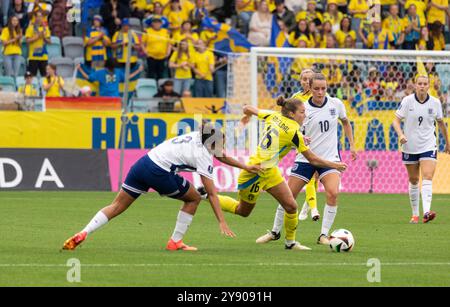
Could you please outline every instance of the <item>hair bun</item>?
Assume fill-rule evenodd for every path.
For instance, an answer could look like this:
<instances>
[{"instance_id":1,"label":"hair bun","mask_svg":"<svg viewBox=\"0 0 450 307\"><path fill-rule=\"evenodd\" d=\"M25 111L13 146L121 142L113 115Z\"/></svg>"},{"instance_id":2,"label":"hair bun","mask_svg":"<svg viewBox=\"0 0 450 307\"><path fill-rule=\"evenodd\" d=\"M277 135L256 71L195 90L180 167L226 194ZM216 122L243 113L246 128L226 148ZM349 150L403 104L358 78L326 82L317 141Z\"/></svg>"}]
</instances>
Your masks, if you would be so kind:
<instances>
[{"instance_id":1,"label":"hair bun","mask_svg":"<svg viewBox=\"0 0 450 307\"><path fill-rule=\"evenodd\" d=\"M283 96L279 96L277 99L276 103L278 104L276 105L283 107L286 103L286 101Z\"/></svg>"}]
</instances>

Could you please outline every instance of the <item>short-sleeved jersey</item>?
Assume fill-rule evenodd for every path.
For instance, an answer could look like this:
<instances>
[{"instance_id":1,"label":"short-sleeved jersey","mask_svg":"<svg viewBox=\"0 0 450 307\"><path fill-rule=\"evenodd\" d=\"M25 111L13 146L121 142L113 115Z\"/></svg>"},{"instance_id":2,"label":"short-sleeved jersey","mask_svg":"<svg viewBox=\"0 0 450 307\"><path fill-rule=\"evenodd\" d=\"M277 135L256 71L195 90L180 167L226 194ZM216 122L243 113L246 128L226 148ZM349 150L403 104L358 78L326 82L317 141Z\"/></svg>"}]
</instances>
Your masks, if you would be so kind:
<instances>
[{"instance_id":1,"label":"short-sleeved jersey","mask_svg":"<svg viewBox=\"0 0 450 307\"><path fill-rule=\"evenodd\" d=\"M111 41L105 28L98 28L92 27L88 32L84 40L86 51L86 61L105 61L107 58L107 54L106 45L110 43ZM90 39L99 37L103 34L103 38L98 40L92 45L88 46L87 43Z\"/></svg>"},{"instance_id":2,"label":"short-sleeved jersey","mask_svg":"<svg viewBox=\"0 0 450 307\"><path fill-rule=\"evenodd\" d=\"M269 168L277 166L279 162L294 146L300 154L310 149L305 145L304 140L300 132L300 127L298 123L293 120L288 118L277 112L262 110L260 110L258 114L258 118L263 120L265 124L263 133L261 135L256 154L250 157L249 163L253 165L257 164L261 164L263 168Z\"/></svg>"},{"instance_id":3,"label":"short-sleeved jersey","mask_svg":"<svg viewBox=\"0 0 450 307\"><path fill-rule=\"evenodd\" d=\"M311 98L305 103L306 111L306 118L302 127L304 135L311 138L310 148L313 153L326 160L337 162L341 160L338 150L338 121L347 118L345 107L341 100L327 96L324 103L320 106L313 103ZM309 163L308 160L301 155L297 155L296 162L302 162Z\"/></svg>"},{"instance_id":4,"label":"short-sleeved jersey","mask_svg":"<svg viewBox=\"0 0 450 307\"><path fill-rule=\"evenodd\" d=\"M405 121L404 129L404 133L408 141L402 145L402 152L409 154L417 154L438 149L437 148L437 142L435 132L435 121L443 118L441 102L435 97L428 95L426 100L421 103L415 94L411 94L403 99L399 108L395 114L397 117Z\"/></svg>"},{"instance_id":5,"label":"short-sleeved jersey","mask_svg":"<svg viewBox=\"0 0 450 307\"><path fill-rule=\"evenodd\" d=\"M35 41L29 44L28 50L29 52L28 56L28 60L35 60L44 61L48 60L47 43L43 38L40 38ZM50 40L51 34L49 28L44 26L38 26L34 24L30 24L27 29L25 33L25 38L32 38L36 36L39 32L43 32L45 37Z\"/></svg>"},{"instance_id":6,"label":"short-sleeved jersey","mask_svg":"<svg viewBox=\"0 0 450 307\"><path fill-rule=\"evenodd\" d=\"M194 55L194 64L197 70L204 75L204 78L200 78L200 76L196 74L196 79L201 79L211 81L213 81L213 73L211 69L212 66L213 68L215 63L214 54L210 51L207 50L202 53L198 52L197 51Z\"/></svg>"},{"instance_id":7,"label":"short-sleeved jersey","mask_svg":"<svg viewBox=\"0 0 450 307\"><path fill-rule=\"evenodd\" d=\"M103 68L99 70L92 71L89 77L89 82L99 82L99 95L102 97L120 97L119 92L119 84L125 81L124 73L122 69L114 69L114 73L109 72L107 69Z\"/></svg>"},{"instance_id":8,"label":"short-sleeved jersey","mask_svg":"<svg viewBox=\"0 0 450 307\"><path fill-rule=\"evenodd\" d=\"M213 179L213 157L202 143L200 132L197 131L183 135L167 140L150 151L148 155L153 162L163 169L169 172L177 172L181 171L188 172L196 172L208 178Z\"/></svg>"}]
</instances>

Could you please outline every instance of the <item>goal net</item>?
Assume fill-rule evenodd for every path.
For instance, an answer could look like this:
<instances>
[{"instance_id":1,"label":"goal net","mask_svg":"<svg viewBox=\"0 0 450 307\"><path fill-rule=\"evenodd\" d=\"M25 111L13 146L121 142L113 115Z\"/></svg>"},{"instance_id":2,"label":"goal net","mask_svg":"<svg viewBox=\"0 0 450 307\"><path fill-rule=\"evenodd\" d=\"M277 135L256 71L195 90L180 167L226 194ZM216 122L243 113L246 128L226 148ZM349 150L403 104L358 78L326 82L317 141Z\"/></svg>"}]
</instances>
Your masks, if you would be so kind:
<instances>
[{"instance_id":1,"label":"goal net","mask_svg":"<svg viewBox=\"0 0 450 307\"><path fill-rule=\"evenodd\" d=\"M278 96L290 97L294 93L301 90L300 74L303 69L312 69L325 75L328 81L328 95L339 98L344 102L349 119L353 128L356 148L358 152L358 159L353 163L350 158L349 144L344 135L341 124L338 131L339 145L342 159L350 165L342 178L341 192L366 193L370 191L377 193L406 193L408 189L407 175L401 161L398 139L392 125L394 114L404 96L414 93L414 78L419 74L427 74L430 78L429 94L441 99L446 124L450 113L450 52L420 51L323 49L275 48L253 48L250 54L235 54L229 56L227 102L232 106L231 111L239 110L243 104L252 104L260 108L278 110L275 101ZM445 143L443 138L436 129L438 137L438 166L433 186L434 193L450 193L450 186L447 179L450 172L450 156L443 153ZM292 152L280 162L280 168L288 175L296 154ZM250 128L249 146L254 149L259 135L256 121Z\"/></svg>"}]
</instances>

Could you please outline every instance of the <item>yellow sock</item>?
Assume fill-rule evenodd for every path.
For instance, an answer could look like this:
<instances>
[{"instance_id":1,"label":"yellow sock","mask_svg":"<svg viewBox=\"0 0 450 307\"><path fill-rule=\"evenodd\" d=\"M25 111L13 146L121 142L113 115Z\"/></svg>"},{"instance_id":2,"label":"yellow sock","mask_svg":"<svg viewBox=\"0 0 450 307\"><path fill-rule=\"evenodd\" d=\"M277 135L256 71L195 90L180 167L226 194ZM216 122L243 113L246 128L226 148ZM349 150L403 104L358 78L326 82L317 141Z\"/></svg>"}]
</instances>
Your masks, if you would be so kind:
<instances>
[{"instance_id":1,"label":"yellow sock","mask_svg":"<svg viewBox=\"0 0 450 307\"><path fill-rule=\"evenodd\" d=\"M306 187L306 200L308 204L310 209L313 209L317 207L317 200L316 191L318 183L317 182L315 179L316 178L312 178Z\"/></svg>"},{"instance_id":2,"label":"yellow sock","mask_svg":"<svg viewBox=\"0 0 450 307\"><path fill-rule=\"evenodd\" d=\"M284 225L286 233L285 237L287 241L295 241L297 225L298 225L298 212L296 212L292 214L285 212L284 219Z\"/></svg>"},{"instance_id":3,"label":"yellow sock","mask_svg":"<svg viewBox=\"0 0 450 307\"><path fill-rule=\"evenodd\" d=\"M218 195L219 201L220 201L220 205L223 211L229 212L235 214L236 208L238 207L239 203L238 201L230 197L221 195Z\"/></svg>"}]
</instances>

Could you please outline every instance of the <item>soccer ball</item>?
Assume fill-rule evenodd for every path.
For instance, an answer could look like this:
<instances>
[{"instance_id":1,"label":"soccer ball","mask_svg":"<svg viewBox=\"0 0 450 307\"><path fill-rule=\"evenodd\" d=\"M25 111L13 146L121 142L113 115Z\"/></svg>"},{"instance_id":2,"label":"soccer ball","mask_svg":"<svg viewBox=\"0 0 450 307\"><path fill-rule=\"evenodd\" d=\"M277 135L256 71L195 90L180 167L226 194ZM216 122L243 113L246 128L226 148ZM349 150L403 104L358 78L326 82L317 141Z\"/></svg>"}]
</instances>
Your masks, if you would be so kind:
<instances>
[{"instance_id":1,"label":"soccer ball","mask_svg":"<svg viewBox=\"0 0 450 307\"><path fill-rule=\"evenodd\" d=\"M350 252L353 248L355 244L354 238L351 232L347 230L343 229L339 229L334 231L333 231L330 237L330 247L332 251L337 252Z\"/></svg>"}]
</instances>

